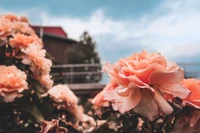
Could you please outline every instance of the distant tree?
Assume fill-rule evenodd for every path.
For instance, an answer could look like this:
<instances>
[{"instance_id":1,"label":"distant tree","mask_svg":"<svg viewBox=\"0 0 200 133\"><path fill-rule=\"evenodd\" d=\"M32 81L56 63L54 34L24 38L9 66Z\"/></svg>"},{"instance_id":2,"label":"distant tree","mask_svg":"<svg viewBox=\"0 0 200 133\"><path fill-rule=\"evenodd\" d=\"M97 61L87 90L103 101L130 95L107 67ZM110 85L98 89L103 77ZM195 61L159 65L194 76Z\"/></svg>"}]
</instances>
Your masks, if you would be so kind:
<instances>
[{"instance_id":1,"label":"distant tree","mask_svg":"<svg viewBox=\"0 0 200 133\"><path fill-rule=\"evenodd\" d=\"M85 32L81 35L79 43L75 44L71 47L67 53L68 63L71 64L99 64L99 67L90 67L80 68L76 68L72 71L77 72L87 72L89 73L85 75L80 75L74 76L73 81L73 83L95 83L100 81L102 76L101 73L95 74L90 74L89 72L100 72L101 70L100 64L101 64L99 55L98 54L96 50L96 43L93 39L89 34L88 32Z\"/></svg>"}]
</instances>

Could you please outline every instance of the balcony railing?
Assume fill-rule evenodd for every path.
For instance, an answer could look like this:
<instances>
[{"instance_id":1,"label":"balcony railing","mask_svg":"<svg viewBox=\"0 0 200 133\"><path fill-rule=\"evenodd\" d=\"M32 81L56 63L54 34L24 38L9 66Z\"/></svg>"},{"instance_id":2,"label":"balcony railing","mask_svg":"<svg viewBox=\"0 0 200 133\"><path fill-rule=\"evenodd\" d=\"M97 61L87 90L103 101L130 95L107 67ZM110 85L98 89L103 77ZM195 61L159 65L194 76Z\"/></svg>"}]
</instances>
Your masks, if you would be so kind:
<instances>
[{"instance_id":1,"label":"balcony railing","mask_svg":"<svg viewBox=\"0 0 200 133\"><path fill-rule=\"evenodd\" d=\"M88 68L100 68L104 65L94 64L65 64L63 65L56 65L52 66L52 70L51 73L53 77L54 81L56 81L60 80L67 84L73 91L75 94L81 96L86 95L90 97L92 97L102 90L109 81L109 78L107 74L106 73L102 73L102 78L100 82L98 83L74 83L74 77L80 77L85 78L87 74L89 76L94 75L98 75L102 72L101 71L100 69L98 71L94 71ZM200 63L178 63L178 65L185 69L185 77L187 78L189 77L200 78ZM85 70L83 71L76 71L78 70ZM96 70L98 69L93 69Z\"/></svg>"},{"instance_id":2,"label":"balcony railing","mask_svg":"<svg viewBox=\"0 0 200 133\"><path fill-rule=\"evenodd\" d=\"M98 68L101 68L101 65L97 64L64 64L62 65L56 65L52 66L52 68L51 73L55 81L56 78L57 80L62 79L60 80L65 79L67 83L73 84L75 82L73 81L75 77L79 77L79 78L94 75L100 75L101 73L101 69ZM90 69L93 68L95 69Z\"/></svg>"},{"instance_id":3,"label":"balcony railing","mask_svg":"<svg viewBox=\"0 0 200 133\"><path fill-rule=\"evenodd\" d=\"M104 65L94 64L65 64L61 65L56 65L52 66L52 75L54 79L64 79L67 83L72 84L75 82L73 81L75 76L78 77L85 77L87 75L89 76L94 75L98 75L102 72L101 71L100 69L97 71L90 71L88 70L92 70L88 68L102 68L100 67ZM200 78L200 63L177 63L180 67L184 68L185 73L185 77L189 77ZM103 83L105 84L109 82L109 78L107 74L106 73L102 73L102 78L101 83ZM77 71L79 69L82 71ZM98 69L93 69L96 70Z\"/></svg>"}]
</instances>

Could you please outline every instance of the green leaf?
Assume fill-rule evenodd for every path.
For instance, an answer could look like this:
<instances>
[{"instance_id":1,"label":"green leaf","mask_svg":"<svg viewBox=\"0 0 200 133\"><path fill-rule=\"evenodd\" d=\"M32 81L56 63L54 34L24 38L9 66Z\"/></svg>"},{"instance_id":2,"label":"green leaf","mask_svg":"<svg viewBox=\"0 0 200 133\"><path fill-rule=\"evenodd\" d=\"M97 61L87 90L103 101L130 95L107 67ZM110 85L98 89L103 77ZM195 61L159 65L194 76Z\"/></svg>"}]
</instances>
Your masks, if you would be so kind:
<instances>
[{"instance_id":1,"label":"green leaf","mask_svg":"<svg viewBox=\"0 0 200 133\"><path fill-rule=\"evenodd\" d=\"M44 121L44 118L42 114L38 109L36 106L32 105L27 105L27 104L23 106L22 109L24 111L30 114L35 118L36 122L39 122L37 123Z\"/></svg>"},{"instance_id":2,"label":"green leaf","mask_svg":"<svg viewBox=\"0 0 200 133\"><path fill-rule=\"evenodd\" d=\"M42 87L42 86L38 81L34 80L31 81L35 88L36 93L39 98L41 98L41 94L44 94L46 92L44 87Z\"/></svg>"}]
</instances>

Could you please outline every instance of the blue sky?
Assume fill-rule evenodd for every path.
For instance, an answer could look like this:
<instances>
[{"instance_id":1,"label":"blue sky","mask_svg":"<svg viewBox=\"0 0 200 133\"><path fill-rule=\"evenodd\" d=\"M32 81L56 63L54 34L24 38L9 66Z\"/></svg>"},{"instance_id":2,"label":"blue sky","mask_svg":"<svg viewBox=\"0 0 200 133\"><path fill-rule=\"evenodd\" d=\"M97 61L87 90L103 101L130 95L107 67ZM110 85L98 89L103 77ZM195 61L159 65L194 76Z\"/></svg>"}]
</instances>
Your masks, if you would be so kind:
<instances>
[{"instance_id":1,"label":"blue sky","mask_svg":"<svg viewBox=\"0 0 200 133\"><path fill-rule=\"evenodd\" d=\"M150 11L150 12L157 6L161 3L161 0L152 0L154 1L146 0L140 0L142 1L136 0L128 0L122 3L120 0L110 0L106 1L98 0L57 0L59 1L52 0L48 0L48 2L45 0L37 1L37 2L33 0L21 0L17 1L9 0L1 0L1 8L5 8L11 9L14 11L25 10L29 10L30 8L43 10L48 13L52 15L61 16L65 16L67 15L77 17L87 17L97 10L97 9L101 9L105 11L106 14L110 17L117 19L120 17L122 19L128 19L131 17L138 17Z\"/></svg>"},{"instance_id":2,"label":"blue sky","mask_svg":"<svg viewBox=\"0 0 200 133\"><path fill-rule=\"evenodd\" d=\"M26 16L30 19L31 24L44 25L51 25L62 26L70 38L78 39L83 31L87 30L93 36L97 43L97 49L103 62L114 62L121 58L128 56L135 52L139 52L144 49L153 52L160 52L169 60L180 62L196 62L200 63L200 20L200 7L199 9L200 1L198 0L126 0L122 1L118 0L39 0L0 0L0 13L13 13Z\"/></svg>"}]
</instances>

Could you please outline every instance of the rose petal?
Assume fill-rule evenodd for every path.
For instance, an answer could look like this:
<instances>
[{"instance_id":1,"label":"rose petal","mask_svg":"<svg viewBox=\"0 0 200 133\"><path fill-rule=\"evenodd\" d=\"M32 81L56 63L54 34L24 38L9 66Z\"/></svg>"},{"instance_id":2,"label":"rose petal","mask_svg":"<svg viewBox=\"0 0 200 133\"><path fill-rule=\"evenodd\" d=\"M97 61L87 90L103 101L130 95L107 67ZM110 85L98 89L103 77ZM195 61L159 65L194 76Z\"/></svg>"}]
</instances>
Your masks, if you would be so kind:
<instances>
[{"instance_id":1,"label":"rose petal","mask_svg":"<svg viewBox=\"0 0 200 133\"><path fill-rule=\"evenodd\" d=\"M173 111L173 109L170 105L164 98L156 88L154 88L155 92L154 98L159 107L162 111L164 113L167 115L171 114Z\"/></svg>"},{"instance_id":2,"label":"rose petal","mask_svg":"<svg viewBox=\"0 0 200 133\"><path fill-rule=\"evenodd\" d=\"M156 70L153 72L151 74L149 78L149 84L154 84L152 85L159 84L173 84L181 81L182 79L183 81L184 76L184 72L182 68L178 68L177 66L177 69L174 69L170 71L168 70Z\"/></svg>"},{"instance_id":3,"label":"rose petal","mask_svg":"<svg viewBox=\"0 0 200 133\"><path fill-rule=\"evenodd\" d=\"M107 72L112 81L114 81L119 84L125 86L129 84L127 79L125 79L120 76L119 75L120 71L120 67L114 64L106 63L102 71L105 72Z\"/></svg>"},{"instance_id":4,"label":"rose petal","mask_svg":"<svg viewBox=\"0 0 200 133\"><path fill-rule=\"evenodd\" d=\"M99 106L100 106L105 102L104 98L104 94L107 90L111 90L115 89L118 85L115 83L111 81L107 86L106 84L106 86L100 93L96 95L94 99L92 101L93 104L98 107Z\"/></svg>"},{"instance_id":5,"label":"rose petal","mask_svg":"<svg viewBox=\"0 0 200 133\"><path fill-rule=\"evenodd\" d=\"M24 58L22 61L23 65L24 64L30 65L31 64L31 60L27 58Z\"/></svg>"},{"instance_id":6,"label":"rose petal","mask_svg":"<svg viewBox=\"0 0 200 133\"><path fill-rule=\"evenodd\" d=\"M117 93L119 96L126 97L129 95L132 90L132 89L136 89L134 88L124 88L122 89L117 91ZM138 87L137 86L137 88L138 88Z\"/></svg>"},{"instance_id":7,"label":"rose petal","mask_svg":"<svg viewBox=\"0 0 200 133\"><path fill-rule=\"evenodd\" d=\"M200 109L200 102L190 101L191 102L184 100L185 105L186 105L190 107L197 108L195 109Z\"/></svg>"},{"instance_id":8,"label":"rose petal","mask_svg":"<svg viewBox=\"0 0 200 133\"><path fill-rule=\"evenodd\" d=\"M148 84L149 77L152 73L153 72L157 69L163 69L163 66L159 64L155 63L150 63L148 67L144 69L134 70L134 72L133 72L135 76L136 76L143 82L147 84Z\"/></svg>"},{"instance_id":9,"label":"rose petal","mask_svg":"<svg viewBox=\"0 0 200 133\"><path fill-rule=\"evenodd\" d=\"M127 78L130 82L135 83L138 87L142 88L146 88L150 90L154 93L154 89L147 84L146 84L139 79L139 78L134 75L128 77Z\"/></svg>"},{"instance_id":10,"label":"rose petal","mask_svg":"<svg viewBox=\"0 0 200 133\"><path fill-rule=\"evenodd\" d=\"M163 56L160 56L156 57L152 62L148 62L151 64L154 63L157 63L161 65L165 68L167 67L168 63L164 57Z\"/></svg>"},{"instance_id":11,"label":"rose petal","mask_svg":"<svg viewBox=\"0 0 200 133\"><path fill-rule=\"evenodd\" d=\"M122 86L119 86L117 87L113 90L106 90L104 93L104 100L105 100L111 101L115 99L119 99L122 97L120 96L119 96L117 92L121 90L122 89L126 89Z\"/></svg>"},{"instance_id":12,"label":"rose petal","mask_svg":"<svg viewBox=\"0 0 200 133\"><path fill-rule=\"evenodd\" d=\"M142 89L141 91L142 97L139 103L134 109L135 112L143 116L148 118L149 120L153 121L156 117L158 114L158 107L155 101L151 92L152 91Z\"/></svg>"},{"instance_id":13,"label":"rose petal","mask_svg":"<svg viewBox=\"0 0 200 133\"><path fill-rule=\"evenodd\" d=\"M200 92L200 80L198 79L191 78L189 79L184 79L181 83L192 92L191 94L187 99L188 101L199 100L200 100L200 96L199 98Z\"/></svg>"},{"instance_id":14,"label":"rose petal","mask_svg":"<svg viewBox=\"0 0 200 133\"><path fill-rule=\"evenodd\" d=\"M14 101L15 98L18 97L18 94L20 98L21 94L20 94L16 91L12 91L8 93L6 92L1 92L0 95L2 95L4 98L4 102L10 102Z\"/></svg>"},{"instance_id":15,"label":"rose petal","mask_svg":"<svg viewBox=\"0 0 200 133\"><path fill-rule=\"evenodd\" d=\"M134 89L133 87L132 91L130 91L129 95L126 97L122 97L119 95L118 94L119 90L123 89L125 88L121 86L117 88L116 89L111 91L107 91L104 96L106 101L107 100L113 102L113 104L112 104L115 110L117 110L122 113L123 113L132 109L138 104L141 98L140 89ZM133 86L128 86L131 87Z\"/></svg>"},{"instance_id":16,"label":"rose petal","mask_svg":"<svg viewBox=\"0 0 200 133\"><path fill-rule=\"evenodd\" d=\"M190 91L182 85L179 83L175 84L168 84L160 85L156 85L156 89L157 88L162 91L173 95L178 97L182 99L186 98L190 93Z\"/></svg>"},{"instance_id":17,"label":"rose petal","mask_svg":"<svg viewBox=\"0 0 200 133\"><path fill-rule=\"evenodd\" d=\"M132 89L140 89L140 88L137 84L133 83L130 83L128 87L126 88L121 89L117 91L117 93L119 96L126 97L134 90Z\"/></svg>"}]
</instances>

